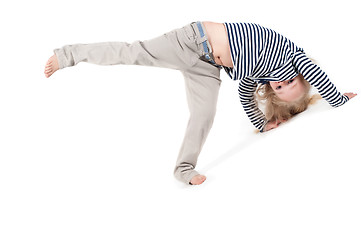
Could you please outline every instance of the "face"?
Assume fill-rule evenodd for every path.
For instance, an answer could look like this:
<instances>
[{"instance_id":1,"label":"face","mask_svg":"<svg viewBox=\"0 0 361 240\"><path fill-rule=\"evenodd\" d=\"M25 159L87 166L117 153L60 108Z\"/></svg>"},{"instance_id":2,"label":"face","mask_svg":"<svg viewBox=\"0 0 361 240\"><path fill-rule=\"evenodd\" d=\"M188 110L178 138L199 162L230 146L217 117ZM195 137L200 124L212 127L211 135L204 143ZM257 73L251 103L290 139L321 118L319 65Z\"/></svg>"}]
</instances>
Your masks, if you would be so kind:
<instances>
[{"instance_id":1,"label":"face","mask_svg":"<svg viewBox=\"0 0 361 240\"><path fill-rule=\"evenodd\" d=\"M280 82L274 82L270 81L270 83L271 87L279 98L284 101L289 102L296 101L300 99L302 97L305 92L305 87L303 83L302 84L302 79L301 75L299 75L294 78L293 79Z\"/></svg>"}]
</instances>

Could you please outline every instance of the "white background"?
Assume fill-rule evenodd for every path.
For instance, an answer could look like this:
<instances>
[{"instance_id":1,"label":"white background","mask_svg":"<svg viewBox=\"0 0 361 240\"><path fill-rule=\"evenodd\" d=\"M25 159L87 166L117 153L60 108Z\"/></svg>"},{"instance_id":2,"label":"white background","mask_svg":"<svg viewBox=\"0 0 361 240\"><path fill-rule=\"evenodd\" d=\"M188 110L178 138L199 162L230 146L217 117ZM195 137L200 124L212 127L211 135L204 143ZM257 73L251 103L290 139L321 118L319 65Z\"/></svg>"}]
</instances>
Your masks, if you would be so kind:
<instances>
[{"instance_id":1,"label":"white background","mask_svg":"<svg viewBox=\"0 0 361 240\"><path fill-rule=\"evenodd\" d=\"M84 63L55 73L49 80L44 77L43 68L53 49L68 44L107 41L132 41L152 38L196 20L209 20L217 22L255 22L278 31L300 46L318 62L341 92L361 92L360 61L360 15L357 1L188 1L126 1L71 1L8 1L0 6L1 37L0 55L0 240L27 240L154 239L246 239L309 239L361 239L361 192L360 115L361 99L359 95L340 108L333 109L323 100L279 128L263 134L256 134L242 109L237 92L238 82L233 82L222 72L223 81L218 102L218 110L214 125L200 156L197 169L209 178L202 186L188 186L174 179L172 172L187 123L188 113L182 76L178 71L138 66L98 66Z\"/></svg>"}]
</instances>

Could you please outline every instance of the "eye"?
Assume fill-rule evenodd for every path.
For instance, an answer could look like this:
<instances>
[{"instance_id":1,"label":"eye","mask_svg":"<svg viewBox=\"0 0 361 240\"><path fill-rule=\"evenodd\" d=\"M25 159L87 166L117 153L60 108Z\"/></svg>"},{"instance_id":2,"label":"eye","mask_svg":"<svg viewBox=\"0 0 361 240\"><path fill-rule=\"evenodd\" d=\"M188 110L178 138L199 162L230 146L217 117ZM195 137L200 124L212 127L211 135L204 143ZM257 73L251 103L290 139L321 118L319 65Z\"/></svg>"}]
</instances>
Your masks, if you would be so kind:
<instances>
[{"instance_id":1,"label":"eye","mask_svg":"<svg viewBox=\"0 0 361 240\"><path fill-rule=\"evenodd\" d=\"M288 83L289 84L290 84L295 80L291 79L293 80L289 80Z\"/></svg>"},{"instance_id":2,"label":"eye","mask_svg":"<svg viewBox=\"0 0 361 240\"><path fill-rule=\"evenodd\" d=\"M276 90L280 90L282 87L281 86L277 86L276 89Z\"/></svg>"}]
</instances>

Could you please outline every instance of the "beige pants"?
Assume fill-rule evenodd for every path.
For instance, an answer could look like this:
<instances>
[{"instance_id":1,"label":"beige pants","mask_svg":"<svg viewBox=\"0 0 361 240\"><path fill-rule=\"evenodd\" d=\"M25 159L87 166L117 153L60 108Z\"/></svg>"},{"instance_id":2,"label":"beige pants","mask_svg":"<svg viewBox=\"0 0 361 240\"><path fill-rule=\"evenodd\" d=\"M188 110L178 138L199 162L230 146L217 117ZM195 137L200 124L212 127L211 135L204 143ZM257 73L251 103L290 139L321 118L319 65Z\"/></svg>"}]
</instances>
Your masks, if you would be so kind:
<instances>
[{"instance_id":1,"label":"beige pants","mask_svg":"<svg viewBox=\"0 0 361 240\"><path fill-rule=\"evenodd\" d=\"M54 51L58 59L60 68L73 66L80 62L87 62L102 65L113 65L117 64L140 65L162 67L180 70L184 76L190 116L184 139L179 154L174 172L176 178L188 184L192 178L198 174L194 169L203 145L212 126L216 110L219 88L221 83L220 76L220 68L200 59L205 53L203 42L205 41L210 49L206 36L202 38L196 24L192 23L182 28L174 30L154 39L145 41L137 41L130 44L123 42L110 42L90 44L84 44L68 45Z\"/></svg>"}]
</instances>

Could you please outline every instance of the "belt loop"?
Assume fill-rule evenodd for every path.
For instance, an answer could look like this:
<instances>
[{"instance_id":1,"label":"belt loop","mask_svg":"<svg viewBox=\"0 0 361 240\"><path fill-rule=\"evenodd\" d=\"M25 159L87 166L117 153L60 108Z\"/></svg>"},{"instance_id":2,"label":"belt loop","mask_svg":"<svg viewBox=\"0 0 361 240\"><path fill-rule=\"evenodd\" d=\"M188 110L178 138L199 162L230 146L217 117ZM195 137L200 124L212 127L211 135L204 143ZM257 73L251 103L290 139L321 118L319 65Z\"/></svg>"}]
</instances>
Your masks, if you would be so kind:
<instances>
[{"instance_id":1,"label":"belt loop","mask_svg":"<svg viewBox=\"0 0 361 240\"><path fill-rule=\"evenodd\" d=\"M204 36L202 37L197 39L196 43L199 44L200 44L208 40L206 36Z\"/></svg>"}]
</instances>

